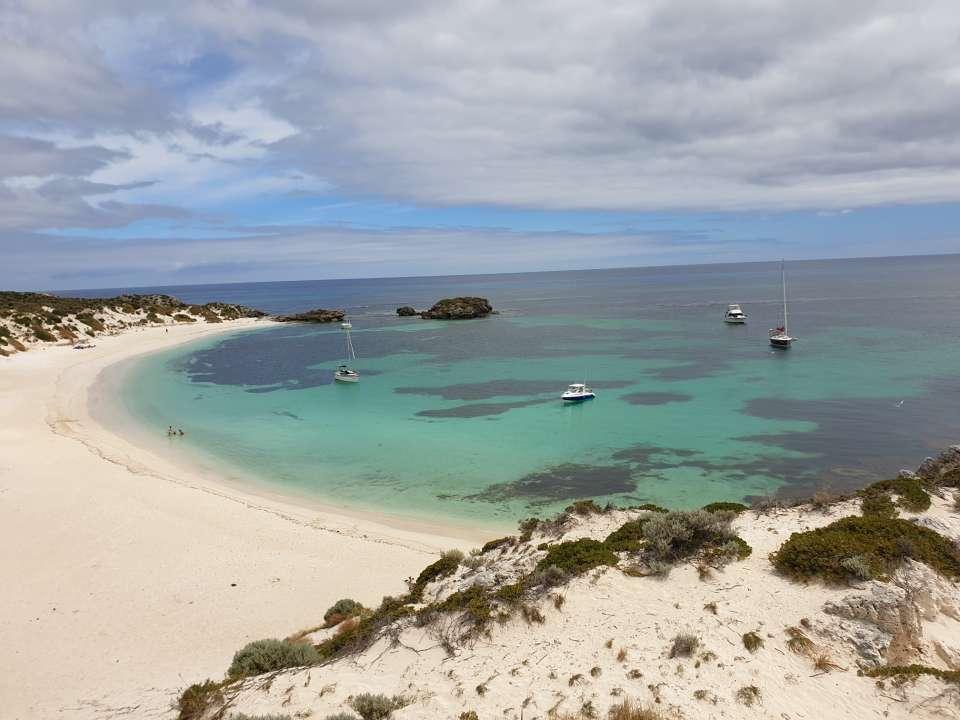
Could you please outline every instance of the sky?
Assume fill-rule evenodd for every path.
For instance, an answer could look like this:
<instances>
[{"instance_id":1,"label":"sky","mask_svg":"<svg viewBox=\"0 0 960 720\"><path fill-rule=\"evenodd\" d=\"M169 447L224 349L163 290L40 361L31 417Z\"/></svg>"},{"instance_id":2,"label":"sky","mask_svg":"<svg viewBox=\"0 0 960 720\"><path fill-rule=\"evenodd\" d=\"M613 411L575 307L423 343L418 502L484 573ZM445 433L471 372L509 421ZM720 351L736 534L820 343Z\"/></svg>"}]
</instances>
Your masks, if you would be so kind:
<instances>
[{"instance_id":1,"label":"sky","mask_svg":"<svg viewBox=\"0 0 960 720\"><path fill-rule=\"evenodd\" d=\"M140 2L123 0L0 0L0 289L45 289L469 273L960 252L960 9L954 0L685 0L243 0Z\"/></svg>"}]
</instances>

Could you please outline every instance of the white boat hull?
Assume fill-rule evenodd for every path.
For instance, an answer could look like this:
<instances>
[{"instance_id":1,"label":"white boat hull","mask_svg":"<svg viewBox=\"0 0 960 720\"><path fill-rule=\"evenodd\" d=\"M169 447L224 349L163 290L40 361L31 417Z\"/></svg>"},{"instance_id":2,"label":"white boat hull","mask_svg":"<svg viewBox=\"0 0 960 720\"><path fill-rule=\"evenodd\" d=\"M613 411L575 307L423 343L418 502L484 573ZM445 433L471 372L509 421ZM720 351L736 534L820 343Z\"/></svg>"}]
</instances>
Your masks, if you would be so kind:
<instances>
[{"instance_id":1,"label":"white boat hull","mask_svg":"<svg viewBox=\"0 0 960 720\"><path fill-rule=\"evenodd\" d=\"M358 383L360 378L358 373L348 374L344 374L334 373L334 380L338 382L345 383Z\"/></svg>"},{"instance_id":2,"label":"white boat hull","mask_svg":"<svg viewBox=\"0 0 960 720\"><path fill-rule=\"evenodd\" d=\"M724 322L728 324L745 324L746 320L745 318L729 317L725 317Z\"/></svg>"}]
</instances>

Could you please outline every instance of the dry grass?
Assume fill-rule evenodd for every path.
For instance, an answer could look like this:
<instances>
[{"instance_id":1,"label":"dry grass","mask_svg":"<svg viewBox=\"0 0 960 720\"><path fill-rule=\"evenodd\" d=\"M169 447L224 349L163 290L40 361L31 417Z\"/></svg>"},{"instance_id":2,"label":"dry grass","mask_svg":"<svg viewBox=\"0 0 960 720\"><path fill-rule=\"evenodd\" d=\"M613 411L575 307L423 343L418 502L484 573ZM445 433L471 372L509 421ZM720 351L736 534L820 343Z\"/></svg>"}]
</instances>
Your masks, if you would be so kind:
<instances>
[{"instance_id":1,"label":"dry grass","mask_svg":"<svg viewBox=\"0 0 960 720\"><path fill-rule=\"evenodd\" d=\"M755 685L741 687L735 694L736 700L747 707L751 707L760 701L761 696L760 689Z\"/></svg>"},{"instance_id":2,"label":"dry grass","mask_svg":"<svg viewBox=\"0 0 960 720\"><path fill-rule=\"evenodd\" d=\"M704 610L713 614L716 615L718 610L716 602L710 602L704 605Z\"/></svg>"},{"instance_id":3,"label":"dry grass","mask_svg":"<svg viewBox=\"0 0 960 720\"><path fill-rule=\"evenodd\" d=\"M814 668L819 672L830 672L834 670L845 670L841 666L833 662L829 655L823 652L814 659Z\"/></svg>"},{"instance_id":4,"label":"dry grass","mask_svg":"<svg viewBox=\"0 0 960 720\"><path fill-rule=\"evenodd\" d=\"M561 610L565 602L565 595L557 593L553 597L553 603L556 610Z\"/></svg>"},{"instance_id":5,"label":"dry grass","mask_svg":"<svg viewBox=\"0 0 960 720\"><path fill-rule=\"evenodd\" d=\"M627 658L627 651L625 647L621 647L617 654L617 661L623 663Z\"/></svg>"},{"instance_id":6,"label":"dry grass","mask_svg":"<svg viewBox=\"0 0 960 720\"><path fill-rule=\"evenodd\" d=\"M663 717L657 710L637 705L633 700L626 698L621 702L610 707L608 711L608 720L659 720Z\"/></svg>"},{"instance_id":7,"label":"dry grass","mask_svg":"<svg viewBox=\"0 0 960 720\"><path fill-rule=\"evenodd\" d=\"M699 646L700 642L699 638L695 635L689 634L679 634L674 637L668 656L671 659L679 657L688 657L692 656Z\"/></svg>"},{"instance_id":8,"label":"dry grass","mask_svg":"<svg viewBox=\"0 0 960 720\"><path fill-rule=\"evenodd\" d=\"M742 637L742 641L744 646L749 652L753 653L763 646L764 642L760 635L753 631L745 633Z\"/></svg>"},{"instance_id":9,"label":"dry grass","mask_svg":"<svg viewBox=\"0 0 960 720\"><path fill-rule=\"evenodd\" d=\"M785 630L788 636L787 647L796 654L803 655L811 655L814 649L814 644L798 627L789 627Z\"/></svg>"}]
</instances>

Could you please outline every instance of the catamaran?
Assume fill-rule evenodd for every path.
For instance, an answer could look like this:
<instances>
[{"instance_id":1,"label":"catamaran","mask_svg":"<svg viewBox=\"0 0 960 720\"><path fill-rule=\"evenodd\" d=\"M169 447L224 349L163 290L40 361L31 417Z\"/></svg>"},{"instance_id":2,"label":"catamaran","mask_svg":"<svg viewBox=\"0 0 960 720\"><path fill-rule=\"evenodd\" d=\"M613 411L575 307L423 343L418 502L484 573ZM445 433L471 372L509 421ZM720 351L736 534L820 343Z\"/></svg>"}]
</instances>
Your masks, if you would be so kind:
<instances>
[{"instance_id":1,"label":"catamaran","mask_svg":"<svg viewBox=\"0 0 960 720\"><path fill-rule=\"evenodd\" d=\"M346 362L338 366L334 374L334 381L343 382L355 383L359 381L360 377L359 373L351 367L351 363L356 361L356 355L352 341L351 335L352 325L350 322L343 322L340 327L345 331L346 339Z\"/></svg>"},{"instance_id":2,"label":"catamaran","mask_svg":"<svg viewBox=\"0 0 960 720\"><path fill-rule=\"evenodd\" d=\"M730 324L744 324L746 320L747 316L743 311L739 304L729 304L724 316L724 322Z\"/></svg>"},{"instance_id":3,"label":"catamaran","mask_svg":"<svg viewBox=\"0 0 960 720\"><path fill-rule=\"evenodd\" d=\"M787 297L784 262L782 260L781 265L781 273L783 300L782 317L782 325L776 328L769 330L769 342L772 347L782 349L786 349L790 348L792 343L795 339L789 335L788 326Z\"/></svg>"}]
</instances>

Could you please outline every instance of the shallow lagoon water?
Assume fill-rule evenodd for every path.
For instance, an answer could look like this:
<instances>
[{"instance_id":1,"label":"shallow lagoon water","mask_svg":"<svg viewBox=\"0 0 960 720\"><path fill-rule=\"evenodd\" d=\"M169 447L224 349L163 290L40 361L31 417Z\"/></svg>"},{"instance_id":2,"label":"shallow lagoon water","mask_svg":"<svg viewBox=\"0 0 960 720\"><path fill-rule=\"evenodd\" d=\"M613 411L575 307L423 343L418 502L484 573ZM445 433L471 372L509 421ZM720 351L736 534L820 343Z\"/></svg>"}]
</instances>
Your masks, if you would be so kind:
<instances>
[{"instance_id":1,"label":"shallow lagoon water","mask_svg":"<svg viewBox=\"0 0 960 720\"><path fill-rule=\"evenodd\" d=\"M332 371L343 353L343 336L338 327L286 325L232 335L145 358L126 373L122 409L160 436L169 423L188 430L182 445L234 474L330 502L415 517L497 523L561 508L574 498L591 497L626 504L650 502L679 507L772 494L804 495L819 487L844 491L910 466L943 445L960 440L960 287L960 256L790 263L791 331L800 338L789 352L770 350L764 338L778 317L779 270L772 264L344 282L286 283L172 289L185 300L227 299L279 311L338 306L350 311L363 381L355 386L332 383ZM396 318L392 308L404 304L424 305L453 293L488 296L501 314L477 321L448 322ZM599 398L567 407L557 399L567 383L586 379ZM747 326L727 326L720 321L727 302L741 302L750 316Z\"/></svg>"}]
</instances>

